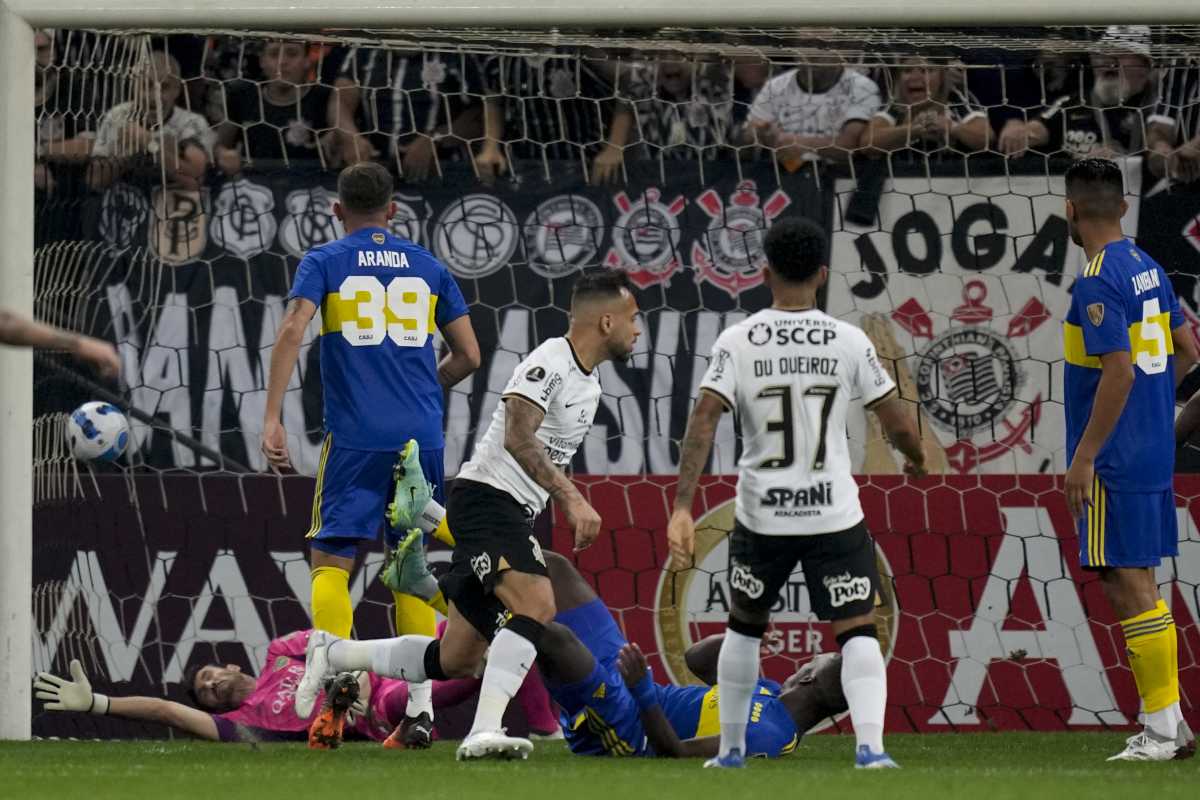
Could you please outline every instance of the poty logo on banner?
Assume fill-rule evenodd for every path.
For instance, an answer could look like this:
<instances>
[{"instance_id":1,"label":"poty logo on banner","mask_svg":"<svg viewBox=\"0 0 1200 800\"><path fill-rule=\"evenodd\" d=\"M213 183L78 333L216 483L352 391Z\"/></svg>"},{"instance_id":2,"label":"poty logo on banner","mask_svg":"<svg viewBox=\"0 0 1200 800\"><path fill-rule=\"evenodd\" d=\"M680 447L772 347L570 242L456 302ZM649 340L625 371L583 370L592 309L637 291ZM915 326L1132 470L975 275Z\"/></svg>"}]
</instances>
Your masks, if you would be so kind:
<instances>
[{"instance_id":1,"label":"poty logo on banner","mask_svg":"<svg viewBox=\"0 0 1200 800\"><path fill-rule=\"evenodd\" d=\"M599 251L602 237L603 216L598 206L586 197L575 195L561 195L542 202L526 219L524 227L524 245L529 266L537 273L547 278L558 278L591 264Z\"/></svg>"},{"instance_id":2,"label":"poty logo on banner","mask_svg":"<svg viewBox=\"0 0 1200 800\"><path fill-rule=\"evenodd\" d=\"M633 283L642 288L668 281L680 266L678 249L681 233L678 217L687 205L686 199L680 194L668 203L662 202L662 193L657 187L649 187L634 201L622 191L612 198L620 213L612 231L612 246L604 261L609 267L626 269Z\"/></svg>"},{"instance_id":3,"label":"poty logo on banner","mask_svg":"<svg viewBox=\"0 0 1200 800\"><path fill-rule=\"evenodd\" d=\"M700 278L716 285L733 297L760 284L763 280L762 269L765 264L763 240L770 223L792 202L783 189L778 189L761 204L755 181L746 180L739 183L726 204L716 190L708 189L697 200L697 204L711 218L706 233L692 245L691 255L694 268L698 270Z\"/></svg>"},{"instance_id":4,"label":"poty logo on banner","mask_svg":"<svg viewBox=\"0 0 1200 800\"><path fill-rule=\"evenodd\" d=\"M448 206L434 225L433 248L437 256L459 277L468 279L486 277L506 265L517 247L517 223L511 210L498 198L485 194L473 194L464 197Z\"/></svg>"}]
</instances>

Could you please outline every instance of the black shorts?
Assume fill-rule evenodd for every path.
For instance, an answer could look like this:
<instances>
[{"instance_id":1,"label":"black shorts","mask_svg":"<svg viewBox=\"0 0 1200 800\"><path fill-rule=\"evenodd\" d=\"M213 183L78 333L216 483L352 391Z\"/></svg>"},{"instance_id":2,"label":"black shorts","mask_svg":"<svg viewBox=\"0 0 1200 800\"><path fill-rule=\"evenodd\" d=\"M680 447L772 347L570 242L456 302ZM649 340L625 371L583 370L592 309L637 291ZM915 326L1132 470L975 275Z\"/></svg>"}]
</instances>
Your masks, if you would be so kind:
<instances>
[{"instance_id":1,"label":"black shorts","mask_svg":"<svg viewBox=\"0 0 1200 800\"><path fill-rule=\"evenodd\" d=\"M459 478L449 494L446 512L448 526L455 539L450 568L439 582L444 596L489 642L506 620L508 612L493 592L497 576L506 570L548 576L545 559L533 528L533 513L506 492L483 483Z\"/></svg>"},{"instance_id":2,"label":"black shorts","mask_svg":"<svg viewBox=\"0 0 1200 800\"><path fill-rule=\"evenodd\" d=\"M873 610L880 582L876 560L874 542L861 522L848 530L827 534L796 536L771 536L754 533L737 522L731 535L730 546L729 580L737 606L764 613L769 612L794 570L796 563L800 562L813 611L820 620L835 621L867 614Z\"/></svg>"}]
</instances>

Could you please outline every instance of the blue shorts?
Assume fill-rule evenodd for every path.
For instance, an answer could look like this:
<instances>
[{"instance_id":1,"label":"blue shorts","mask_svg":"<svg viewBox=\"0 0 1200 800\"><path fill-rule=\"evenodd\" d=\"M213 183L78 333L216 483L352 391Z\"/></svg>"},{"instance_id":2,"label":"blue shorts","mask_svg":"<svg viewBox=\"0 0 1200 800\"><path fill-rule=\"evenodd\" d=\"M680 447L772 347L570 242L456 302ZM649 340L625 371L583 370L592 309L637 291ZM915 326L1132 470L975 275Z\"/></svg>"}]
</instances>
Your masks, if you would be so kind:
<instances>
[{"instance_id":1,"label":"blue shorts","mask_svg":"<svg viewBox=\"0 0 1200 800\"><path fill-rule=\"evenodd\" d=\"M616 662L620 649L626 642L604 602L598 599L583 606L558 614L554 620L571 629L595 657L596 662L589 677L576 683L560 685L547 681L549 694L562 708L561 724L568 745L575 754L625 756L647 754L648 748L638 705L616 668Z\"/></svg>"},{"instance_id":2,"label":"blue shorts","mask_svg":"<svg viewBox=\"0 0 1200 800\"><path fill-rule=\"evenodd\" d=\"M1083 568L1096 569L1111 567L1156 567L1162 559L1178 556L1178 535L1176 511L1173 491L1149 492L1110 492L1098 477L1093 484L1092 496L1083 519L1079 520L1080 558Z\"/></svg>"},{"instance_id":3,"label":"blue shorts","mask_svg":"<svg viewBox=\"0 0 1200 800\"><path fill-rule=\"evenodd\" d=\"M311 539L314 548L335 556L355 558L360 540L377 541L380 529L384 529L386 545L390 548L399 540L401 532L393 532L385 521L385 512L394 490L393 469L399 453L391 451L370 451L339 447L334 444L332 434L327 434L320 458L313 501L312 522L307 538ZM420 451L420 461L426 480L431 483L434 500L444 504L444 457L442 449Z\"/></svg>"}]
</instances>

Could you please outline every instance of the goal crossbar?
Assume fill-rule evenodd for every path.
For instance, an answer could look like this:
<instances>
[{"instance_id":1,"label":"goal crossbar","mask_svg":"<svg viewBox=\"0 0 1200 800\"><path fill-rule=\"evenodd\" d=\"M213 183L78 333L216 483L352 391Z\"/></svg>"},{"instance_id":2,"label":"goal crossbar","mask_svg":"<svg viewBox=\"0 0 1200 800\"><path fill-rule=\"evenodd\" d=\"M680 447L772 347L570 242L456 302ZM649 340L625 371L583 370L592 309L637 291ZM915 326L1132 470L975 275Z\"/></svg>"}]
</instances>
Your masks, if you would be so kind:
<instances>
[{"instance_id":1,"label":"goal crossbar","mask_svg":"<svg viewBox=\"0 0 1200 800\"><path fill-rule=\"evenodd\" d=\"M359 27L484 26L514 26L545 29L556 27L643 27L686 24L696 26L745 25L938 26L963 25L1062 25L1126 23L1165 24L1195 21L1197 14L1192 0L1062 0L1051 4L1033 0L1014 0L1008 3L964 2L960 0L847 0L833 4L820 0L749 0L733 4L725 0L689 0L685 13L672 0L611 0L599 3L581 0L365 0L354 2L307 1L243 2L236 0L95 0L84 4L75 0L7 0L6 5L19 17L35 27L131 28L159 24L180 27L208 27L217 19L222 26L309 29Z\"/></svg>"}]
</instances>

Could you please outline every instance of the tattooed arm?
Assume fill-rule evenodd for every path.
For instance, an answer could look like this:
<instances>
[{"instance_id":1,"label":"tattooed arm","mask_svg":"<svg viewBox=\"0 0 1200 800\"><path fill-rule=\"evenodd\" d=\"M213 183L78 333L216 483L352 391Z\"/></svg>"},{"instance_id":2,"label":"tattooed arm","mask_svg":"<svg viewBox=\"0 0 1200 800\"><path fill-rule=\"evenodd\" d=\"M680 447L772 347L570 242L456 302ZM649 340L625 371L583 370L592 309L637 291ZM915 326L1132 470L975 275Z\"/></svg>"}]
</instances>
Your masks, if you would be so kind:
<instances>
[{"instance_id":1,"label":"tattooed arm","mask_svg":"<svg viewBox=\"0 0 1200 800\"><path fill-rule=\"evenodd\" d=\"M547 491L551 497L560 503L565 517L575 535L575 550L579 551L591 545L599 533L601 519L599 515L585 499L565 473L553 462L536 436L536 432L544 417L544 411L534 403L517 394L511 394L504 398L506 419L504 445L507 451L532 480Z\"/></svg>"},{"instance_id":2,"label":"tattooed arm","mask_svg":"<svg viewBox=\"0 0 1200 800\"><path fill-rule=\"evenodd\" d=\"M673 511L668 527L668 541L671 553L671 568L679 570L691 565L695 535L692 508L694 496L701 474L707 461L720 417L727 407L724 399L710 389L702 389L691 414L681 447L679 473Z\"/></svg>"}]
</instances>

